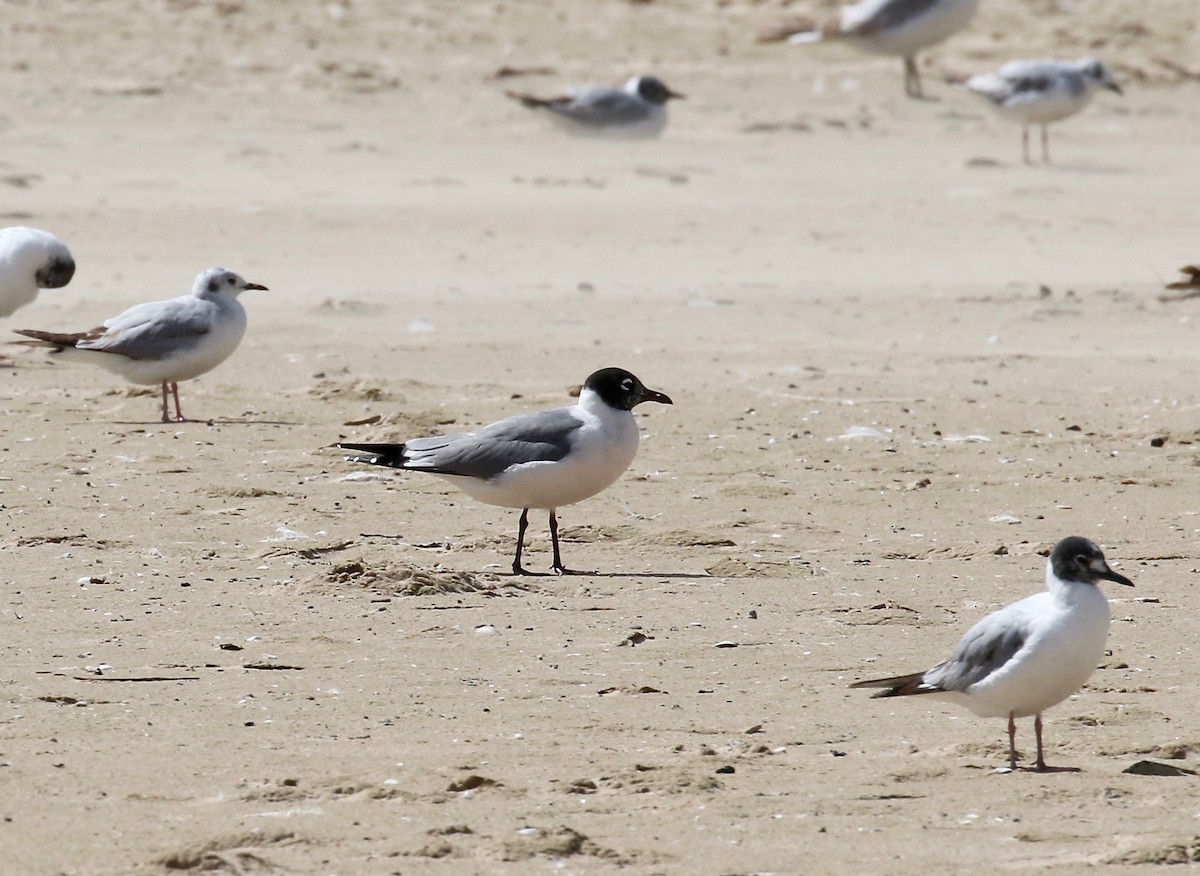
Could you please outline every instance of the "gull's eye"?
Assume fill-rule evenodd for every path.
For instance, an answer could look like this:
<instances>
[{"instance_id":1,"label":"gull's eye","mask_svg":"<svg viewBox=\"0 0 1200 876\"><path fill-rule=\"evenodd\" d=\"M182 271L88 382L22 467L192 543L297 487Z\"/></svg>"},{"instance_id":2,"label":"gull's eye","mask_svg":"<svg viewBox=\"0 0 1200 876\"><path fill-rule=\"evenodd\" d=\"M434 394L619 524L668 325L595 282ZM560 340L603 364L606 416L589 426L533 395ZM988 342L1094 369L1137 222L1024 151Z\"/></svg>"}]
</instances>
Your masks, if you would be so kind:
<instances>
[{"instance_id":1,"label":"gull's eye","mask_svg":"<svg viewBox=\"0 0 1200 876\"><path fill-rule=\"evenodd\" d=\"M624 391L628 392L632 392L633 388L633 383L628 379L624 379L621 384Z\"/></svg>"},{"instance_id":2,"label":"gull's eye","mask_svg":"<svg viewBox=\"0 0 1200 876\"><path fill-rule=\"evenodd\" d=\"M1075 559L1078 565L1082 567L1089 566L1089 560L1086 556L1082 555L1077 555Z\"/></svg>"},{"instance_id":3,"label":"gull's eye","mask_svg":"<svg viewBox=\"0 0 1200 876\"><path fill-rule=\"evenodd\" d=\"M235 285L235 278L231 276L227 278L227 283L230 285Z\"/></svg>"}]
</instances>

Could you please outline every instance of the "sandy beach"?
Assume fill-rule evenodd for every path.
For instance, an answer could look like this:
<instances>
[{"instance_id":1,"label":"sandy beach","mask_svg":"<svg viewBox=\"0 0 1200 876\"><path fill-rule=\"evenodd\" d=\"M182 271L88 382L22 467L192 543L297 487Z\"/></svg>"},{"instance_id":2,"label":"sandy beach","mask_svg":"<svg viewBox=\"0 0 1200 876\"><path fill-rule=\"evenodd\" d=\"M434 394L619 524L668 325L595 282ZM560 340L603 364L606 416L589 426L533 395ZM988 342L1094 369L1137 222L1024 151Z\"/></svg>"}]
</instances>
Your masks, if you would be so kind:
<instances>
[{"instance_id":1,"label":"sandy beach","mask_svg":"<svg viewBox=\"0 0 1200 876\"><path fill-rule=\"evenodd\" d=\"M230 361L180 389L187 412L212 422L160 424L157 391L19 344L0 348L0 497L5 671L0 676L0 872L16 874L683 874L1148 872L1147 864L1195 862L1200 732L1192 577L1200 566L1200 300L1159 300L1179 266L1200 261L1194 182L1200 113L1200 16L1194 3L984 1L972 26L920 58L929 101L904 97L900 61L834 45L760 45L755 35L793 15L829 13L836 4L684 0L484 3L0 1L0 225L36 225L64 238L79 264L74 280L7 318L3 329L88 329L135 303L187 293L197 272L221 264L270 289L243 294L250 330ZM625 367L676 404L637 407L643 442L630 471L600 496L559 511L566 563L594 575L515 577L510 572L518 513L477 503L437 478L350 465L334 445L467 430L513 413L571 403L571 389L603 366ZM1084 689L1046 714L1047 760L1065 773L1008 772L1005 725L929 699L872 700L851 682L931 666L978 617L1043 587L1047 551L1071 533L1094 539L1137 589L1111 587L1109 653ZM1021 56L1103 57L1124 89L1052 129L1053 164L1023 164L1019 128L942 80ZM503 95L508 88L547 94L584 82L615 84L651 72L683 94L662 137L637 143L573 138ZM527 564L550 566L545 514L532 511ZM1019 724L1021 754L1033 758L1032 719Z\"/></svg>"}]
</instances>

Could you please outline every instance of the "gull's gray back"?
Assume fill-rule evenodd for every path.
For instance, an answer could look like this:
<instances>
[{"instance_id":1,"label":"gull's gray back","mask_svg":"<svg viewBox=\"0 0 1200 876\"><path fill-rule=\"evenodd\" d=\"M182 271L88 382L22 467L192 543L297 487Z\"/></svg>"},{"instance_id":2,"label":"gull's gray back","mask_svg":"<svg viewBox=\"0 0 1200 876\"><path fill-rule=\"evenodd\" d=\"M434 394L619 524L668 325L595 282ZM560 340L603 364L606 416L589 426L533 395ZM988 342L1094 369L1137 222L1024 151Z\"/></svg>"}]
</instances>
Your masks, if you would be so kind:
<instances>
[{"instance_id":1,"label":"gull's gray back","mask_svg":"<svg viewBox=\"0 0 1200 876\"><path fill-rule=\"evenodd\" d=\"M896 0L882 6L876 13L853 30L854 34L867 35L880 31L885 31L901 27L923 15L943 0Z\"/></svg>"},{"instance_id":2,"label":"gull's gray back","mask_svg":"<svg viewBox=\"0 0 1200 876\"><path fill-rule=\"evenodd\" d=\"M649 118L654 108L645 101L623 90L604 88L584 88L573 94L573 98L569 103L551 104L548 108L583 125L598 127L635 123Z\"/></svg>"},{"instance_id":3,"label":"gull's gray back","mask_svg":"<svg viewBox=\"0 0 1200 876\"><path fill-rule=\"evenodd\" d=\"M1083 75L1076 69L1054 61L1017 61L1006 65L1000 70L1000 74L1007 82L1011 96L1028 92L1045 93L1053 90L1055 83L1061 83L1071 97L1078 97L1087 91L1087 84Z\"/></svg>"},{"instance_id":4,"label":"gull's gray back","mask_svg":"<svg viewBox=\"0 0 1200 876\"><path fill-rule=\"evenodd\" d=\"M168 301L150 302L136 306L106 322L107 333L96 341L79 343L79 348L100 350L125 356L132 359L158 359L181 353L188 347L187 340L197 340L210 332L214 324L210 305L190 295Z\"/></svg>"},{"instance_id":5,"label":"gull's gray back","mask_svg":"<svg viewBox=\"0 0 1200 876\"><path fill-rule=\"evenodd\" d=\"M987 616L970 629L956 648L951 658L930 669L924 676L925 683L943 690L962 692L981 681L1006 664L1024 645L1028 637L1028 626L1025 617L1019 613L1008 612L1003 618L999 613Z\"/></svg>"},{"instance_id":6,"label":"gull's gray back","mask_svg":"<svg viewBox=\"0 0 1200 876\"><path fill-rule=\"evenodd\" d=\"M405 468L487 480L498 475L513 465L532 462L551 462L561 460L569 451L574 435L583 424L567 407L513 416L470 433L414 439L404 443Z\"/></svg>"}]
</instances>

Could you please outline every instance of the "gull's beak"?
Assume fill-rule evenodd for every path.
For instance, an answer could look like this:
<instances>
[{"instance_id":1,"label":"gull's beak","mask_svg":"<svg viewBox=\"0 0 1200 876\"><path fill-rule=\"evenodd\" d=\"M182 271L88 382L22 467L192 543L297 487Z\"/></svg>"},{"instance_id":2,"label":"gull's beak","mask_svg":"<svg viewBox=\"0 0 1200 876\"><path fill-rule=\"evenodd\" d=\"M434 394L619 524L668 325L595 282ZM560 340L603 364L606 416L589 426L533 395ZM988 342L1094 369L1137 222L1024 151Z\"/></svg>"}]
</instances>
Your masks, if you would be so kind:
<instances>
[{"instance_id":1,"label":"gull's beak","mask_svg":"<svg viewBox=\"0 0 1200 876\"><path fill-rule=\"evenodd\" d=\"M1127 586L1134 587L1133 582L1124 576L1112 570L1103 559L1097 559L1090 564L1090 568L1097 577Z\"/></svg>"},{"instance_id":2,"label":"gull's beak","mask_svg":"<svg viewBox=\"0 0 1200 876\"><path fill-rule=\"evenodd\" d=\"M657 402L662 404L673 405L671 398L665 394L645 387L639 402L652 401Z\"/></svg>"},{"instance_id":3,"label":"gull's beak","mask_svg":"<svg viewBox=\"0 0 1200 876\"><path fill-rule=\"evenodd\" d=\"M1115 82L1109 82L1105 84L1105 87L1119 95L1123 95L1124 93L1120 85Z\"/></svg>"},{"instance_id":4,"label":"gull's beak","mask_svg":"<svg viewBox=\"0 0 1200 876\"><path fill-rule=\"evenodd\" d=\"M246 290L252 290L269 291L268 287L259 284L253 283L247 283L245 287Z\"/></svg>"},{"instance_id":5,"label":"gull's beak","mask_svg":"<svg viewBox=\"0 0 1200 876\"><path fill-rule=\"evenodd\" d=\"M678 92L673 91L667 87L666 92L666 97L669 99L686 99L686 95Z\"/></svg>"}]
</instances>

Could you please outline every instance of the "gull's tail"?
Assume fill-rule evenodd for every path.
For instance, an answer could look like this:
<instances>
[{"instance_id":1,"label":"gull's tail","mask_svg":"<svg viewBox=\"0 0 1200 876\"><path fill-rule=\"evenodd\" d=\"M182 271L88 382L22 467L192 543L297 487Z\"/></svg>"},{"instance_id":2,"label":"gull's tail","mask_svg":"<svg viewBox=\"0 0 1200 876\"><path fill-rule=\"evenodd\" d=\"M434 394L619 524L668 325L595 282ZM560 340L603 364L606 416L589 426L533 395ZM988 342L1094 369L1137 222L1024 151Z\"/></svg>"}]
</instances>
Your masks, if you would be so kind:
<instances>
[{"instance_id":1,"label":"gull's tail","mask_svg":"<svg viewBox=\"0 0 1200 876\"><path fill-rule=\"evenodd\" d=\"M885 688L871 696L875 698L913 695L936 692L936 688L924 684L924 672L905 675L878 679L860 681L850 685L851 689L872 688Z\"/></svg>"},{"instance_id":2,"label":"gull's tail","mask_svg":"<svg viewBox=\"0 0 1200 876\"><path fill-rule=\"evenodd\" d=\"M94 339L104 332L103 327L88 332L66 333L60 333L28 329L14 330L16 333L33 339L33 343L29 341L14 342L18 344L28 344L38 346L51 346L57 351L67 348L75 348L80 342Z\"/></svg>"},{"instance_id":3,"label":"gull's tail","mask_svg":"<svg viewBox=\"0 0 1200 876\"><path fill-rule=\"evenodd\" d=\"M757 43L774 43L783 42L796 43L817 42L823 38L822 30L815 20L805 17L798 17L760 32L756 39Z\"/></svg>"},{"instance_id":4,"label":"gull's tail","mask_svg":"<svg viewBox=\"0 0 1200 876\"><path fill-rule=\"evenodd\" d=\"M541 98L527 93L523 93L510 90L505 90L505 95L510 98L518 101L524 106L530 108L543 108L553 106L564 101L562 98Z\"/></svg>"},{"instance_id":5,"label":"gull's tail","mask_svg":"<svg viewBox=\"0 0 1200 876\"><path fill-rule=\"evenodd\" d=\"M1168 285L1167 288L1172 289L1200 289L1200 265L1188 265L1179 269L1182 274L1187 275L1182 279Z\"/></svg>"},{"instance_id":6,"label":"gull's tail","mask_svg":"<svg viewBox=\"0 0 1200 876\"><path fill-rule=\"evenodd\" d=\"M339 443L338 447L342 449L364 452L364 456L346 457L350 461L359 462L394 468L405 468L404 444L361 444Z\"/></svg>"}]
</instances>

